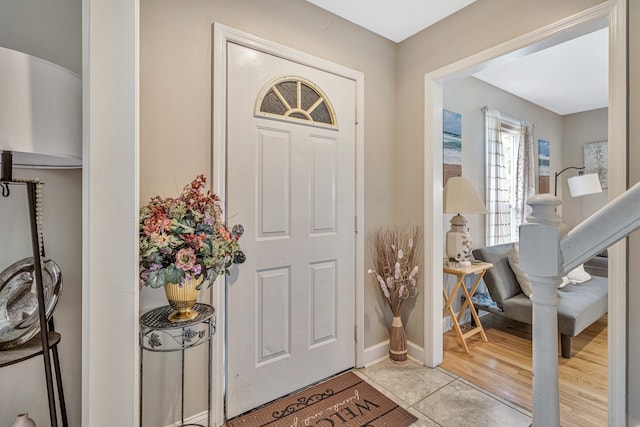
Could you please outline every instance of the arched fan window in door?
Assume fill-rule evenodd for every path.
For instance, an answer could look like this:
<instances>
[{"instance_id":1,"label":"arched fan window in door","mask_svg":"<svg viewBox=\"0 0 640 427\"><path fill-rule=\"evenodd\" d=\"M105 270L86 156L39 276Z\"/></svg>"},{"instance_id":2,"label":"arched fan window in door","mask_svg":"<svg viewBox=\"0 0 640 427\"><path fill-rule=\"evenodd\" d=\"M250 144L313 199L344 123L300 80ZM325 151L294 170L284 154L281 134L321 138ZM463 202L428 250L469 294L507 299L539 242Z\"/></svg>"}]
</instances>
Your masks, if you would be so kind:
<instances>
[{"instance_id":1,"label":"arched fan window in door","mask_svg":"<svg viewBox=\"0 0 640 427\"><path fill-rule=\"evenodd\" d=\"M285 76L277 78L266 85L256 103L256 115L268 116L279 119L300 121L310 124L333 127L337 127L335 113L327 96L313 83L300 77Z\"/></svg>"}]
</instances>

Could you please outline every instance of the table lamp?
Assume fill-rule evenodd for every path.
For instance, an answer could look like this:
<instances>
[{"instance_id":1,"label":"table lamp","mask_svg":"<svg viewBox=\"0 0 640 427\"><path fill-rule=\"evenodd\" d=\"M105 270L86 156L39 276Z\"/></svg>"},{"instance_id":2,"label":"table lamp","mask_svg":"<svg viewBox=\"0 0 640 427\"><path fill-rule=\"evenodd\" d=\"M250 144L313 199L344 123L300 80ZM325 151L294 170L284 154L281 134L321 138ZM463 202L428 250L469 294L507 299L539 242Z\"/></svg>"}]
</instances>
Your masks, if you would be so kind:
<instances>
[{"instance_id":1,"label":"table lamp","mask_svg":"<svg viewBox=\"0 0 640 427\"><path fill-rule=\"evenodd\" d=\"M559 172L555 173L554 196L557 196L558 182L558 177L564 172L570 169L575 169L579 171L578 175L567 179L567 182L569 186L569 190L571 197L575 197L602 192L599 178L597 173L584 174L585 166L577 167L570 166L564 169Z\"/></svg>"},{"instance_id":2,"label":"table lamp","mask_svg":"<svg viewBox=\"0 0 640 427\"><path fill-rule=\"evenodd\" d=\"M443 207L445 213L456 214L450 221L451 225L451 229L446 233L446 255L449 260L454 259L462 266L471 266L472 237L466 225L468 221L460 214L483 213L487 213L487 210L472 182L468 178L462 177L450 177L445 185L443 197Z\"/></svg>"},{"instance_id":3,"label":"table lamp","mask_svg":"<svg viewBox=\"0 0 640 427\"><path fill-rule=\"evenodd\" d=\"M57 420L50 350L53 354L53 365L56 372L61 414L63 425L68 425L61 378L57 341L49 341L50 334L55 331L51 315L56 304L51 302L51 289L44 290L43 269L45 258L42 231L42 184L38 178L18 179L13 177L13 167L50 168L78 168L82 166L82 85L79 76L57 65L17 51L0 47L0 188L3 198L10 197L10 185L26 186L33 258L25 261L33 271L33 280L27 282L28 291L21 285L18 292L10 285L3 290L9 293L7 302L16 304L23 298L32 298L31 291L36 294L37 306L29 305L29 312L17 310L24 318L21 325L35 317L29 329L34 335L40 332L42 351L20 358L16 363L39 354L43 355L49 403L50 426L57 427ZM17 348L16 353L20 354L19 346L31 338L23 334L11 345ZM12 318L4 318L5 331L12 328ZM6 283L0 283L1 290Z\"/></svg>"}]
</instances>

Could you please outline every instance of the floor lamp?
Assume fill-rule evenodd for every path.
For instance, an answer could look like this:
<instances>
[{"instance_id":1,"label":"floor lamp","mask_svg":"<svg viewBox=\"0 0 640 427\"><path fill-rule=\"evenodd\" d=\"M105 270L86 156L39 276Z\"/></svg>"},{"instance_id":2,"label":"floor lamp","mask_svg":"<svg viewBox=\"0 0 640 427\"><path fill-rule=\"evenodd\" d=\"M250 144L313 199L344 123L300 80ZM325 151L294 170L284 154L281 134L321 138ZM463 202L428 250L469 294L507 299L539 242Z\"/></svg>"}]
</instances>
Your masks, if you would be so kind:
<instances>
[{"instance_id":1,"label":"floor lamp","mask_svg":"<svg viewBox=\"0 0 640 427\"><path fill-rule=\"evenodd\" d=\"M568 184L571 197L576 197L589 194L598 193L602 191L599 178L596 173L584 174L585 167L576 167L570 166L565 168L559 172L555 173L554 194L557 198L558 192L558 177L564 172L571 169L579 170L579 175L567 179Z\"/></svg>"},{"instance_id":2,"label":"floor lamp","mask_svg":"<svg viewBox=\"0 0 640 427\"><path fill-rule=\"evenodd\" d=\"M14 307L12 311L18 312L26 319L20 323L21 327L28 321L32 320L33 339L29 336L20 336L11 342L0 334L0 368L43 354L51 427L58 427L52 367L55 371L63 427L68 426L57 347L60 336L55 330L51 316L57 299L52 300L51 289L45 290L43 271L47 271L45 267L44 241L42 233L42 184L39 179L18 179L13 176L13 168L27 167L34 168L80 168L82 164L82 87L80 78L67 70L51 63L23 53L0 47L0 183L2 198L10 198L12 186L26 186L32 249L32 278L26 284L16 283L16 276L3 272L0 277L8 277L8 284L0 282L0 292L10 294L6 301L7 307L25 298L37 298L37 306L26 302L22 308ZM1 319L0 331L12 331L13 319Z\"/></svg>"}]
</instances>

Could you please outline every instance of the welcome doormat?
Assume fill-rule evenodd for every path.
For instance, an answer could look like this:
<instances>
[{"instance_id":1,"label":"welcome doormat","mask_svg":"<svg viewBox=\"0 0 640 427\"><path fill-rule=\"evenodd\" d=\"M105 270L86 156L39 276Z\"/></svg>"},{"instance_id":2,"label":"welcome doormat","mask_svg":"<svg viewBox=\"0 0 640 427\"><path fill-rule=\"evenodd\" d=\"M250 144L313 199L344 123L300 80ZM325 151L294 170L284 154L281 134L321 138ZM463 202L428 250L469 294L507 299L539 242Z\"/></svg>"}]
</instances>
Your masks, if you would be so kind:
<instances>
[{"instance_id":1,"label":"welcome doormat","mask_svg":"<svg viewBox=\"0 0 640 427\"><path fill-rule=\"evenodd\" d=\"M381 393L352 372L348 372L339 376L283 398L240 417L227 421L229 427L344 427L407 427L418 419Z\"/></svg>"}]
</instances>

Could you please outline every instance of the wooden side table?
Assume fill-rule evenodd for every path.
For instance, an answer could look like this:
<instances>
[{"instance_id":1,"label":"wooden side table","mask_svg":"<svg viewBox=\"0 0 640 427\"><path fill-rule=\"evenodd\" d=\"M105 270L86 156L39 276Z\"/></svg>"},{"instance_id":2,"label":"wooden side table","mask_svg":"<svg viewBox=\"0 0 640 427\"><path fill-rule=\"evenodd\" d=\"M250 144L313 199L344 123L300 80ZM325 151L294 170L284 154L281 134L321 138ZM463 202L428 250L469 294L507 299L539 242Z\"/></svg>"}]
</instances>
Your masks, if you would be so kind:
<instances>
[{"instance_id":1,"label":"wooden side table","mask_svg":"<svg viewBox=\"0 0 640 427\"><path fill-rule=\"evenodd\" d=\"M480 333L483 342L488 342L487 338L476 311L471 301L471 297L475 292L484 274L494 264L483 262L474 263L470 266L466 267L454 267L447 265L445 260L443 267L444 273L455 275L457 280L449 296L443 286L443 295L445 303L443 310L443 317L449 312L457 337L465 352L469 353L465 339ZM459 323L466 308L468 308L477 326L467 332L463 333L460 327ZM457 315L455 313L451 305L457 293L461 287L465 297L465 300ZM469 290L464 285L464 278L471 274L475 274L476 278L472 286Z\"/></svg>"}]
</instances>

